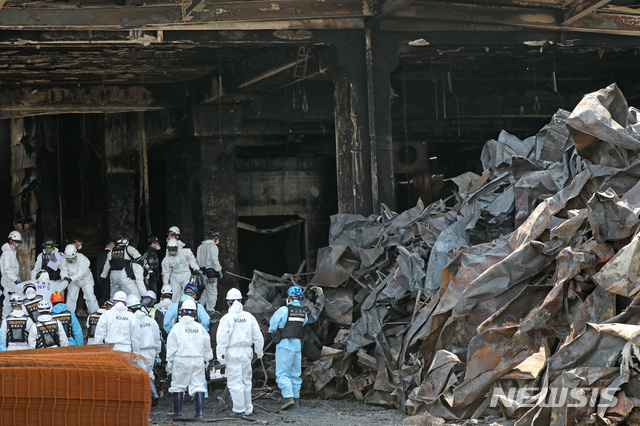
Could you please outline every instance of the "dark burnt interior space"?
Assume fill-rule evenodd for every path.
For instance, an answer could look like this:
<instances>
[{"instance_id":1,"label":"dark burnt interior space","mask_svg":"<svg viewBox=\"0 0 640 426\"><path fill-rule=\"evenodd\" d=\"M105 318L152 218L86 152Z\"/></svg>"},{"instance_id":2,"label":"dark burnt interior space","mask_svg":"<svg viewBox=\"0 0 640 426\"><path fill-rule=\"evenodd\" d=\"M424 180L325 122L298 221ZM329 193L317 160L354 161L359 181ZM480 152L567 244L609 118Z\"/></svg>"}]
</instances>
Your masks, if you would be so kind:
<instances>
[{"instance_id":1,"label":"dark burnt interior space","mask_svg":"<svg viewBox=\"0 0 640 426\"><path fill-rule=\"evenodd\" d=\"M84 237L86 255L94 256L107 240L126 233L142 251L151 232L164 240L168 226L178 225L187 246L195 250L209 229L221 230L220 254L226 269L250 278L254 268L277 275L296 271L304 261L304 272L314 271L318 248L327 245L331 216L336 213L379 214L382 203L397 211L451 196L451 178L469 170L480 173L481 146L504 130L522 139L536 134L560 107L570 111L585 94L617 82L630 105L640 105L639 55L632 28L611 29L605 22L588 29L580 14L559 23L566 27L543 23L558 18L553 6L536 8L541 21L527 22L529 9L518 12L498 6L490 11L470 1L458 4L454 15L440 4L420 2L393 5L382 2L362 16L362 4L347 3L330 13L355 14L335 20L329 13L292 29L281 29L279 12L265 22L248 12L237 12L257 27L246 30L191 10L180 24L162 29L147 27L139 16L129 22L137 29L119 28L115 20L128 11L96 3L102 19L76 7L60 22L43 13L38 26L17 26L44 6L33 4L23 10L10 1L0 13L0 104L0 146L5 177L2 194L13 203L9 213L3 213L6 232L16 226L29 235L28 244L35 253L46 234L65 242L77 234ZM177 8L159 4L146 19L170 20ZM225 287L238 282L233 278L224 278Z\"/></svg>"}]
</instances>

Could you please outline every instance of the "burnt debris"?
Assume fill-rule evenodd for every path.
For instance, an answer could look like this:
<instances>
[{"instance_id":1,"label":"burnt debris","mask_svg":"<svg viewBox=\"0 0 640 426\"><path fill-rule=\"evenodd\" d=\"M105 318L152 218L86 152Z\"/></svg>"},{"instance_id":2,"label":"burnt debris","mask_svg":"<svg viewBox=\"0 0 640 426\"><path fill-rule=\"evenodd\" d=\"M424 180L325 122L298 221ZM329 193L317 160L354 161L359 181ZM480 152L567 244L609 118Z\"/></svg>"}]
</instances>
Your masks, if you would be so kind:
<instances>
[{"instance_id":1,"label":"burnt debris","mask_svg":"<svg viewBox=\"0 0 640 426\"><path fill-rule=\"evenodd\" d=\"M451 420L497 415L525 424L569 424L577 420L607 425L640 418L640 388L637 384L640 367L640 267L637 260L640 249L640 127L637 108L629 107L616 84L585 96L572 112L559 110L538 134L522 140L503 131L496 140L487 141L482 151L483 175L469 172L450 180L458 187L452 198L425 206L421 203L399 215L385 207L379 216L332 215L329 246L318 251L317 270L304 289L310 320L305 341L305 382L323 398L355 397L371 404L398 408L411 415L426 410L432 415ZM301 283L302 275L275 277L255 271L245 308L265 320L283 303L282 293L293 281Z\"/></svg>"}]
</instances>

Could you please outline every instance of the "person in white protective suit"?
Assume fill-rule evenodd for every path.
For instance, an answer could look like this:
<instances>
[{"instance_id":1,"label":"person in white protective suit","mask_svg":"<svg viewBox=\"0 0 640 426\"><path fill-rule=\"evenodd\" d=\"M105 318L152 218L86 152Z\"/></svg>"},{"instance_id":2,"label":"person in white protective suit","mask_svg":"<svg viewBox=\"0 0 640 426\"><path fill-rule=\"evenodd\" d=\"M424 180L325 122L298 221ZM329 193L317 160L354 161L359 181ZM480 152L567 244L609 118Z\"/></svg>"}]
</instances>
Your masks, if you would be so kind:
<instances>
[{"instance_id":1,"label":"person in white protective suit","mask_svg":"<svg viewBox=\"0 0 640 426\"><path fill-rule=\"evenodd\" d=\"M22 294L22 288L19 277L20 267L17 257L17 251L22 241L21 234L16 231L11 231L8 236L8 241L2 245L1 249L2 253L0 256L0 273L2 277L0 281L4 294L4 299L2 313L4 319L11 311L10 298L12 293L17 293Z\"/></svg>"},{"instance_id":2,"label":"person in white protective suit","mask_svg":"<svg viewBox=\"0 0 640 426\"><path fill-rule=\"evenodd\" d=\"M172 226L168 229L167 234L167 240L166 238L167 243L168 243L170 239L174 239L178 241L178 244L180 248L185 247L185 243L181 241L180 240L180 229L176 226Z\"/></svg>"},{"instance_id":3,"label":"person in white protective suit","mask_svg":"<svg viewBox=\"0 0 640 426\"><path fill-rule=\"evenodd\" d=\"M53 293L58 292L64 294L64 290L68 287L68 280L63 279L55 280L51 280L48 272L41 270L36 275L36 279L34 280L23 282L24 286L25 299L22 304L27 308L27 300L32 301L37 299L37 295L34 299L32 295L31 288L35 286L36 294L42 297L42 300L50 301Z\"/></svg>"},{"instance_id":4,"label":"person in white protective suit","mask_svg":"<svg viewBox=\"0 0 640 426\"><path fill-rule=\"evenodd\" d=\"M136 294L139 298L146 290L143 283L141 288L134 271L132 261L142 256L135 247L130 246L130 240L125 236L120 236L116 241L116 246L108 253L102 273L100 277L105 278L110 274L110 296L112 299L117 291L123 291L127 294Z\"/></svg>"},{"instance_id":5,"label":"person in white protective suit","mask_svg":"<svg viewBox=\"0 0 640 426\"><path fill-rule=\"evenodd\" d=\"M172 328L167 340L167 372L171 372L172 378L169 390L173 395L174 412L167 414L172 417L181 417L184 393L188 388L190 396L194 397L196 409L196 418L203 418L204 399L207 386L205 375L205 368L213 357L213 353L209 334L202 325L194 320L197 314L195 301L188 299L183 302L181 306L182 317Z\"/></svg>"},{"instance_id":6,"label":"person in white protective suit","mask_svg":"<svg viewBox=\"0 0 640 426\"><path fill-rule=\"evenodd\" d=\"M62 275L63 269L64 257L58 250L55 240L52 238L46 238L42 246L42 252L37 255L35 263L31 273L31 280L36 280L41 270L46 270L51 281L58 281L67 277L63 274Z\"/></svg>"},{"instance_id":7,"label":"person in white protective suit","mask_svg":"<svg viewBox=\"0 0 640 426\"><path fill-rule=\"evenodd\" d=\"M102 307L95 312L91 313L87 318L86 324L87 334L87 345L97 344L95 340L95 333L100 317L113 306L113 301L109 300L104 303Z\"/></svg>"},{"instance_id":8,"label":"person in white protective suit","mask_svg":"<svg viewBox=\"0 0 640 426\"><path fill-rule=\"evenodd\" d=\"M150 377L151 382L152 400L152 407L158 404L158 394L155 386L153 369L154 364L160 353L162 345L159 327L155 320L148 316L148 310L142 306L140 301L136 295L129 295L127 302L129 310L134 313L136 320L136 325L140 338L138 354L146 359L141 359L135 360L134 363L144 369Z\"/></svg>"},{"instance_id":9,"label":"person in white protective suit","mask_svg":"<svg viewBox=\"0 0 640 426\"><path fill-rule=\"evenodd\" d=\"M122 291L117 291L113 299L114 306L100 316L97 324L94 338L96 344L100 344L105 343L114 345L114 349L120 351L137 353L139 350L139 332L136 326L135 315L126 308L127 295Z\"/></svg>"},{"instance_id":10,"label":"person in white protective suit","mask_svg":"<svg viewBox=\"0 0 640 426\"><path fill-rule=\"evenodd\" d=\"M170 285L163 285L161 292L161 298L159 302L155 304L154 308L159 310L163 315L166 314L169 308L173 303L172 297L173 295L173 291Z\"/></svg>"},{"instance_id":11,"label":"person in white protective suit","mask_svg":"<svg viewBox=\"0 0 640 426\"><path fill-rule=\"evenodd\" d=\"M37 307L39 303L43 298L41 295L37 294L35 282L29 281L25 282L22 290L24 294L23 303L23 311L31 318L34 323L38 320L38 312Z\"/></svg>"},{"instance_id":12,"label":"person in white protective suit","mask_svg":"<svg viewBox=\"0 0 640 426\"><path fill-rule=\"evenodd\" d=\"M228 313L221 318L216 335L216 352L218 360L221 364L226 364L227 383L233 404L233 412L230 416L235 418L252 414L253 410L251 393L252 383L252 370L251 363L254 350L258 359L262 359L263 353L264 339L255 317L250 313L243 311L241 292L237 288L233 288L228 291L226 298L229 309Z\"/></svg>"},{"instance_id":13,"label":"person in white protective suit","mask_svg":"<svg viewBox=\"0 0 640 426\"><path fill-rule=\"evenodd\" d=\"M5 339L7 351L16 350L35 349L29 345L29 336L33 342L37 339L37 334L34 323L32 320L22 308L23 298L18 294L13 294L10 299L12 310L10 314L3 319L1 327L2 333Z\"/></svg>"},{"instance_id":14,"label":"person in white protective suit","mask_svg":"<svg viewBox=\"0 0 640 426\"><path fill-rule=\"evenodd\" d=\"M68 340L62 324L61 322L51 316L52 304L47 300L41 300L38 305L38 313L39 311L38 321L35 323L36 333L29 335L29 346L37 349L42 348L68 346Z\"/></svg>"},{"instance_id":15,"label":"person in white protective suit","mask_svg":"<svg viewBox=\"0 0 640 426\"><path fill-rule=\"evenodd\" d=\"M94 281L92 273L90 269L90 262L88 258L79 252L74 244L70 244L65 247L64 255L66 260L63 267L69 280L68 290L66 304L70 312L75 313L80 290L82 290L85 302L90 313L98 312L99 306L94 291Z\"/></svg>"},{"instance_id":16,"label":"person in white protective suit","mask_svg":"<svg viewBox=\"0 0 640 426\"><path fill-rule=\"evenodd\" d=\"M180 247L177 240L172 238L167 242L167 254L162 262L162 271L163 285L171 285L173 293L172 302L177 302L180 298L185 287L189 282L191 278L191 269L201 274L199 266L190 248Z\"/></svg>"},{"instance_id":17,"label":"person in white protective suit","mask_svg":"<svg viewBox=\"0 0 640 426\"><path fill-rule=\"evenodd\" d=\"M207 311L215 311L218 293L218 279L223 277L222 268L219 262L218 256L219 252L218 248L219 240L219 231L215 230L209 230L206 238L197 249L197 263L202 269L203 273L206 277L204 289L201 296L200 301Z\"/></svg>"}]
</instances>

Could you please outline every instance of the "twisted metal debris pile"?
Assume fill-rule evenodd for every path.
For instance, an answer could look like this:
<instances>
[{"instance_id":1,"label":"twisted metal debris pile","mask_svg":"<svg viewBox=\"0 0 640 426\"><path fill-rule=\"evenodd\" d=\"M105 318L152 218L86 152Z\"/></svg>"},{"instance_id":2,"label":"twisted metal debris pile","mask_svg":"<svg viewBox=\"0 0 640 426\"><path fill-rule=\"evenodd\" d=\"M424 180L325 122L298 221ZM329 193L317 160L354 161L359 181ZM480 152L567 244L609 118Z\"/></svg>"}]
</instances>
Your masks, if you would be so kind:
<instances>
[{"instance_id":1,"label":"twisted metal debris pile","mask_svg":"<svg viewBox=\"0 0 640 426\"><path fill-rule=\"evenodd\" d=\"M522 141L503 131L497 140L488 141L482 151L483 174L467 173L452 179L458 189L453 208L438 200L425 208L422 203L398 215L385 209L380 216L336 215L331 218L330 245L319 252L317 270L305 292L312 322L305 344L309 361L303 376L325 398L352 395L369 403L398 407L409 414L422 411L450 420L497 414L516 421L516 425L611 424L640 421L640 261L640 135L639 110L629 106L616 84L585 96L571 113L560 109L538 134ZM291 281L255 273L246 308L266 319L282 302L280 290Z\"/></svg>"}]
</instances>

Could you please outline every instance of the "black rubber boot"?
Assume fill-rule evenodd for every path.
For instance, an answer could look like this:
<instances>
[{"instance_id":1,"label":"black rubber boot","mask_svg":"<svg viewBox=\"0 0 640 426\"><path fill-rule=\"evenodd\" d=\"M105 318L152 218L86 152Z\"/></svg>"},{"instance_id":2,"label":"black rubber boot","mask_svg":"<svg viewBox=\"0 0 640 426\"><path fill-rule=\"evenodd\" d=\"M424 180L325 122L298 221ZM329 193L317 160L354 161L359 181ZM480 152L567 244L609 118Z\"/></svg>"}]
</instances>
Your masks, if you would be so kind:
<instances>
[{"instance_id":1,"label":"black rubber boot","mask_svg":"<svg viewBox=\"0 0 640 426\"><path fill-rule=\"evenodd\" d=\"M205 397L205 393L203 392L197 392L195 395L195 405L196 413L195 418L203 418L204 401Z\"/></svg>"},{"instance_id":2,"label":"black rubber boot","mask_svg":"<svg viewBox=\"0 0 640 426\"><path fill-rule=\"evenodd\" d=\"M173 396L173 402L174 410L172 413L168 413L168 416L175 418L177 418L181 417L182 407L184 399L184 392L176 392L172 394Z\"/></svg>"}]
</instances>

